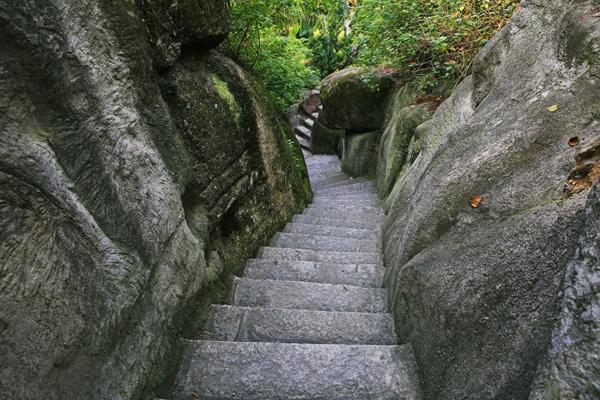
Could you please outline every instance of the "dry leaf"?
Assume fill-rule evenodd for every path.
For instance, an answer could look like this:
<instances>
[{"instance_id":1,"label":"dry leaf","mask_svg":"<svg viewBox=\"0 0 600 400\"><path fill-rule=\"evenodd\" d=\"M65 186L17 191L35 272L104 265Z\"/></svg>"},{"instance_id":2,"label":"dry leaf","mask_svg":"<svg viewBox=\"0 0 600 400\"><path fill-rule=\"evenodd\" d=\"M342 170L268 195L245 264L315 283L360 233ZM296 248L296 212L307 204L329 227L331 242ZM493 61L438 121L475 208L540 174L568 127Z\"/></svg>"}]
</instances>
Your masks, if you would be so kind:
<instances>
[{"instance_id":1,"label":"dry leaf","mask_svg":"<svg viewBox=\"0 0 600 400\"><path fill-rule=\"evenodd\" d=\"M481 195L476 195L478 196L474 196L470 199L470 203L471 207L475 209L479 207L483 199L483 196Z\"/></svg>"},{"instance_id":2,"label":"dry leaf","mask_svg":"<svg viewBox=\"0 0 600 400\"><path fill-rule=\"evenodd\" d=\"M559 104L555 104L553 105L549 107L548 106L548 111L553 113L557 112L559 108Z\"/></svg>"},{"instance_id":3,"label":"dry leaf","mask_svg":"<svg viewBox=\"0 0 600 400\"><path fill-rule=\"evenodd\" d=\"M580 144L580 140L579 137L576 136L569 139L568 144L571 147L575 147L579 145Z\"/></svg>"}]
</instances>

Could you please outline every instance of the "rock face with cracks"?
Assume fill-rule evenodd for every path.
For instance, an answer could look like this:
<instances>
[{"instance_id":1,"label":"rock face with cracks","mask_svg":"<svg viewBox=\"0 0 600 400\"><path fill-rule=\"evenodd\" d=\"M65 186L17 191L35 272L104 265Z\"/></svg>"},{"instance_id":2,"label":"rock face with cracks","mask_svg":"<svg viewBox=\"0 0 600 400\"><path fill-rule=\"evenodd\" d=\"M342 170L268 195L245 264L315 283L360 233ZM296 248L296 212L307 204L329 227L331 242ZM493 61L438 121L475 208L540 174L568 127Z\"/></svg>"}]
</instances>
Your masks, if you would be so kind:
<instances>
[{"instance_id":1,"label":"rock face with cracks","mask_svg":"<svg viewBox=\"0 0 600 400\"><path fill-rule=\"evenodd\" d=\"M0 222L0 392L9 399L126 399L144 397L158 380L181 336L194 337L184 329L186 320L199 320L206 305L224 294L228 277L295 213L302 209L310 193L301 154L289 127L268 102L260 86L235 63L209 50L227 35L227 1L179 1L172 7L157 1L113 2L50 0L5 1L0 6Z\"/></svg>"},{"instance_id":2,"label":"rock face with cracks","mask_svg":"<svg viewBox=\"0 0 600 400\"><path fill-rule=\"evenodd\" d=\"M579 154L580 148L600 137L600 23L597 1L548 1L533 0L524 2L510 23L488 43L475 60L473 74L458 86L451 97L439 107L422 138L418 157L398 177L386 202L388 213L384 229L384 248L390 299L400 340L413 344L426 399L528 399L536 369L550 344L565 268L572 258L582 230L589 184L596 179L597 164L580 168L578 159L595 160L587 154ZM572 279L576 270L583 274L581 283L590 278L590 270L572 263L568 270L566 301L560 329L555 334L553 354L539 382L556 377L563 380L546 389L549 395L534 398L570 398L570 374L576 379L600 378L596 372L577 372L593 361L582 353L598 347L574 344L571 362L562 361L568 335L574 334L569 318L589 318L589 314L578 316L569 306L575 297ZM584 250L579 259L594 255ZM581 304L591 304L583 296Z\"/></svg>"},{"instance_id":3,"label":"rock face with cracks","mask_svg":"<svg viewBox=\"0 0 600 400\"><path fill-rule=\"evenodd\" d=\"M586 223L575 257L568 265L564 285L564 295L560 309L559 322L553 333L551 347L546 360L541 365L529 400L564 399L592 399L600 397L600 289L597 284L600 280L600 186L596 185L590 196L586 210Z\"/></svg>"}]
</instances>

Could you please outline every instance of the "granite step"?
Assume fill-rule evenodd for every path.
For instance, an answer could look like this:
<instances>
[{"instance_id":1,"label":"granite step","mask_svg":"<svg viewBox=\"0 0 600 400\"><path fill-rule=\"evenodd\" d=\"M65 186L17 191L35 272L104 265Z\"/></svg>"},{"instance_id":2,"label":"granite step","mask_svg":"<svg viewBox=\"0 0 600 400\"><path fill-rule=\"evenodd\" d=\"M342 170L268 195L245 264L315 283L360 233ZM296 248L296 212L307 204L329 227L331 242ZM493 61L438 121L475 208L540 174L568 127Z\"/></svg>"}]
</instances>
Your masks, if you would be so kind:
<instances>
[{"instance_id":1,"label":"granite step","mask_svg":"<svg viewBox=\"0 0 600 400\"><path fill-rule=\"evenodd\" d=\"M302 120L301 118L301 123L308 128L312 130L312 129L314 126L315 121L313 119L309 118L303 118Z\"/></svg>"},{"instance_id":2,"label":"granite step","mask_svg":"<svg viewBox=\"0 0 600 400\"><path fill-rule=\"evenodd\" d=\"M361 287L346 285L336 285L291 281L269 280L258 280L243 278L234 278L234 292L232 305L246 307L280 308L325 311L380 313L386 313L385 293L383 289Z\"/></svg>"},{"instance_id":3,"label":"granite step","mask_svg":"<svg viewBox=\"0 0 600 400\"><path fill-rule=\"evenodd\" d=\"M174 394L175 400L208 399L276 400L283 399L338 399L421 400L414 356L410 346L343 345L337 344L301 344L215 341L184 341L184 356L179 381Z\"/></svg>"},{"instance_id":4,"label":"granite step","mask_svg":"<svg viewBox=\"0 0 600 400\"><path fill-rule=\"evenodd\" d=\"M297 249L304 249L318 251L352 252L363 253L378 253L381 249L380 242L375 240L369 240L342 238L331 236L327 236L307 235L281 232L274 235L270 245L274 247Z\"/></svg>"},{"instance_id":5,"label":"granite step","mask_svg":"<svg viewBox=\"0 0 600 400\"><path fill-rule=\"evenodd\" d=\"M342 211L354 215L376 215L380 216L384 215L383 209L377 206L372 206L345 204L325 204L321 203L319 204L312 204L307 207L306 210L335 211Z\"/></svg>"},{"instance_id":6,"label":"granite step","mask_svg":"<svg viewBox=\"0 0 600 400\"><path fill-rule=\"evenodd\" d=\"M339 219L335 219L305 215L297 215L293 217L292 222L296 223L314 225L319 225L331 227L335 227L359 229L379 230L381 226L381 222L368 219L355 220Z\"/></svg>"},{"instance_id":7,"label":"granite step","mask_svg":"<svg viewBox=\"0 0 600 400\"><path fill-rule=\"evenodd\" d=\"M341 173L336 172L336 173L328 175L324 175L321 177L311 178L311 184L314 190L317 190L332 187L337 184L351 182L351 181L348 177Z\"/></svg>"},{"instance_id":8,"label":"granite step","mask_svg":"<svg viewBox=\"0 0 600 400\"><path fill-rule=\"evenodd\" d=\"M382 265L372 264L352 264L324 263L308 261L286 261L262 259L252 259L247 261L244 277L257 280L276 280L299 281L340 285L350 285L364 287L380 288L383 284L384 271Z\"/></svg>"},{"instance_id":9,"label":"granite step","mask_svg":"<svg viewBox=\"0 0 600 400\"><path fill-rule=\"evenodd\" d=\"M381 264L381 257L379 253L359 252L343 252L321 251L293 248L271 247L262 247L259 251L259 258L270 259L296 261L308 261L329 263L352 264Z\"/></svg>"},{"instance_id":10,"label":"granite step","mask_svg":"<svg viewBox=\"0 0 600 400\"><path fill-rule=\"evenodd\" d=\"M295 223L288 223L282 232L287 233L294 233L306 235L329 236L344 238L367 240L380 240L380 235L379 231L366 229L358 229L338 227L333 227L321 225L315 225Z\"/></svg>"},{"instance_id":11,"label":"granite step","mask_svg":"<svg viewBox=\"0 0 600 400\"><path fill-rule=\"evenodd\" d=\"M316 171L316 167L307 165L308 168L313 170L309 175L311 182L313 182L330 177L341 174L341 169L334 168L330 166L317 170ZM311 158L311 160L307 160L307 164L315 157L319 155L316 155ZM346 175L345 179L349 179Z\"/></svg>"},{"instance_id":12,"label":"granite step","mask_svg":"<svg viewBox=\"0 0 600 400\"><path fill-rule=\"evenodd\" d=\"M341 174L341 169L335 169L331 167L324 168L322 171L314 171L315 167L311 167L309 166L307 167L313 169L313 172L309 174L311 182L314 182L323 179ZM346 175L345 179L349 179ZM307 160L307 162L309 161L311 160Z\"/></svg>"},{"instance_id":13,"label":"granite step","mask_svg":"<svg viewBox=\"0 0 600 400\"><path fill-rule=\"evenodd\" d=\"M362 200L379 201L379 200L375 192L350 193L325 194L321 193L321 194L315 192L314 201L339 200Z\"/></svg>"},{"instance_id":14,"label":"granite step","mask_svg":"<svg viewBox=\"0 0 600 400\"><path fill-rule=\"evenodd\" d=\"M315 194L325 195L354 194L375 194L375 186L372 181L363 182L351 183L346 185L329 188L322 189L315 191Z\"/></svg>"},{"instance_id":15,"label":"granite step","mask_svg":"<svg viewBox=\"0 0 600 400\"><path fill-rule=\"evenodd\" d=\"M372 182L368 180L363 178L359 178L353 179L346 176L342 178L341 176L335 176L334 178L330 177L326 180L319 183L318 187L315 187L314 190L320 192L324 190L332 189L337 188L343 188L361 183L367 183L372 184Z\"/></svg>"},{"instance_id":16,"label":"granite step","mask_svg":"<svg viewBox=\"0 0 600 400\"><path fill-rule=\"evenodd\" d=\"M377 223L381 224L385 216L380 213L375 214L361 213L354 213L349 211L341 210L322 209L315 207L310 207L305 209L302 215L309 217L326 218L326 219L337 220L353 221L361 223Z\"/></svg>"},{"instance_id":17,"label":"granite step","mask_svg":"<svg viewBox=\"0 0 600 400\"><path fill-rule=\"evenodd\" d=\"M377 207L381 208L382 204L380 200L374 199L366 200L368 199L343 199L327 198L315 197L311 205L320 206L322 205L329 206L329 205L334 206L340 205L341 206L356 206Z\"/></svg>"},{"instance_id":18,"label":"granite step","mask_svg":"<svg viewBox=\"0 0 600 400\"><path fill-rule=\"evenodd\" d=\"M337 156L331 155L318 155L318 157L314 160L312 164L315 165L321 165L325 164L334 166L341 167L341 164Z\"/></svg>"},{"instance_id":19,"label":"granite step","mask_svg":"<svg viewBox=\"0 0 600 400\"><path fill-rule=\"evenodd\" d=\"M209 317L205 332L205 338L214 341L302 343L325 344L355 344L378 345L397 345L397 339L394 333L393 317L389 314L312 311L302 310L249 308L221 305L212 305L209 310Z\"/></svg>"}]
</instances>

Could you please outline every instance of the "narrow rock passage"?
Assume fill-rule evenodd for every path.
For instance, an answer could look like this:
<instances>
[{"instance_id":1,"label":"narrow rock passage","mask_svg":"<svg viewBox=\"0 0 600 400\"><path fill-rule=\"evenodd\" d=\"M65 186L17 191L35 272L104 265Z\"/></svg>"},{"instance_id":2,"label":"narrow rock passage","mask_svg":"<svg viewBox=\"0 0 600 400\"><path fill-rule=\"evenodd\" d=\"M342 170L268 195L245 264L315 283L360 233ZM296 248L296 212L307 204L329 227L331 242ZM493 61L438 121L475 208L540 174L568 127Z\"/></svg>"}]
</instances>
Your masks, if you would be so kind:
<instances>
[{"instance_id":1,"label":"narrow rock passage","mask_svg":"<svg viewBox=\"0 0 600 400\"><path fill-rule=\"evenodd\" d=\"M383 282L383 267L381 258L380 227L383 215L370 180L348 178L340 170L340 164L335 156L312 156L307 162L315 195L313 204L273 238L270 246L261 249L259 258L248 261L244 278L236 278L232 305L212 305L207 330L211 340L187 341L176 395L176 399L420 399L414 359L409 345L397 346L392 317L387 312Z\"/></svg>"}]
</instances>

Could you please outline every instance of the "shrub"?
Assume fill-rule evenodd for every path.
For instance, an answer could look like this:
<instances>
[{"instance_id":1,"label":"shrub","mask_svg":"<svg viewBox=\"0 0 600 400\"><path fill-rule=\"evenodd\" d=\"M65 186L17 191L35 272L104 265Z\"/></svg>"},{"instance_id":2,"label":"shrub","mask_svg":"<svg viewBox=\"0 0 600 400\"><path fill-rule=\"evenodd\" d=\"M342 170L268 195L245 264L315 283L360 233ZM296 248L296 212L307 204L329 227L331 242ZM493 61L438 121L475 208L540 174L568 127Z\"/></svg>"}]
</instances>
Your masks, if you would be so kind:
<instances>
[{"instance_id":1,"label":"shrub","mask_svg":"<svg viewBox=\"0 0 600 400\"><path fill-rule=\"evenodd\" d=\"M510 18L517 5L515 0L361 0L357 6L356 15L353 26L353 44L358 47L357 65L397 68L407 73L409 77L417 80L421 88L430 89L438 85L440 81L456 80L468 74L474 55Z\"/></svg>"},{"instance_id":2,"label":"shrub","mask_svg":"<svg viewBox=\"0 0 600 400\"><path fill-rule=\"evenodd\" d=\"M350 33L351 6L344 0L306 0L301 23L301 29L298 36L308 39L308 46L312 53L312 64L319 72L322 78L348 65L350 61L351 46Z\"/></svg>"}]
</instances>

